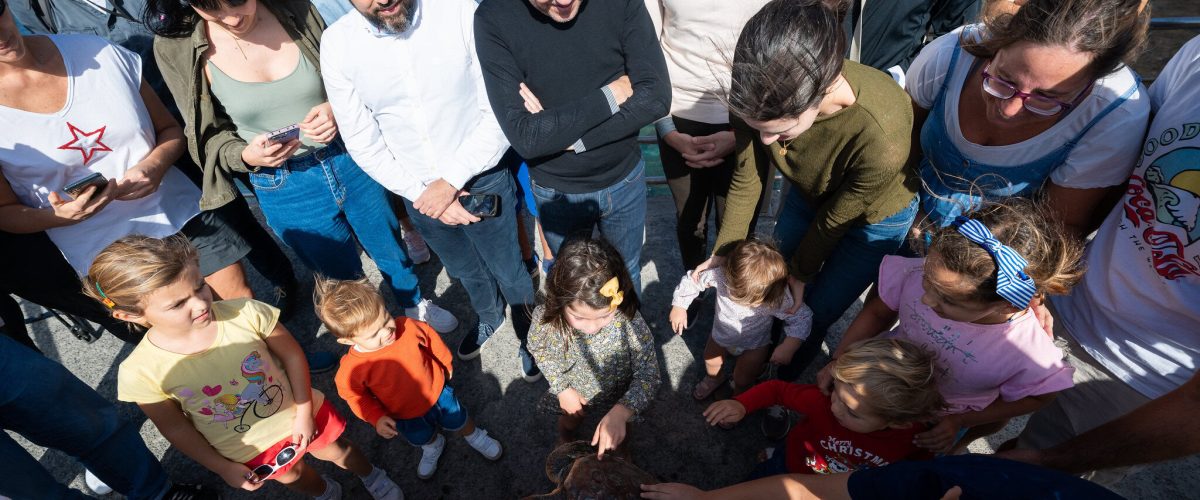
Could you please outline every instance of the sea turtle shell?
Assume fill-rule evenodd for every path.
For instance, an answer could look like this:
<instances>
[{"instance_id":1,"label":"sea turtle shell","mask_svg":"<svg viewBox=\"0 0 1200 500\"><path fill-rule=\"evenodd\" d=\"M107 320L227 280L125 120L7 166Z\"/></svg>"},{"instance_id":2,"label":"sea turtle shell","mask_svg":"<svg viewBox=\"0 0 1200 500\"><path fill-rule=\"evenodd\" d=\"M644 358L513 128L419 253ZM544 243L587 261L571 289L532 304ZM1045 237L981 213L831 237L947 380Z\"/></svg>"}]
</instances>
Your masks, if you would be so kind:
<instances>
[{"instance_id":1,"label":"sea turtle shell","mask_svg":"<svg viewBox=\"0 0 1200 500\"><path fill-rule=\"evenodd\" d=\"M563 444L554 449L546 459L546 473L548 478L557 485L556 489L547 494L527 497L527 499L606 500L631 500L640 498L640 484L653 484L658 482L653 476L638 467L626 458L615 454L607 454L603 460L597 459L597 449L585 441L576 441Z\"/></svg>"}]
</instances>

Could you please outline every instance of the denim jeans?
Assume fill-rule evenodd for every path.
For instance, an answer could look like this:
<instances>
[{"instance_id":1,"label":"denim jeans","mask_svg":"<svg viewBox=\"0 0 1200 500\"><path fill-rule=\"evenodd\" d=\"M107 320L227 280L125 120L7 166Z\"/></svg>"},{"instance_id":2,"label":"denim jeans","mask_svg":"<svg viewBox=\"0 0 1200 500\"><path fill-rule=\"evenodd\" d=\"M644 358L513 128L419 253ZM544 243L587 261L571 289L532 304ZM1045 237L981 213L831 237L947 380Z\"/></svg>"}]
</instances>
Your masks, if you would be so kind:
<instances>
[{"instance_id":1,"label":"denim jeans","mask_svg":"<svg viewBox=\"0 0 1200 500\"><path fill-rule=\"evenodd\" d=\"M433 439L434 435L439 429L451 432L456 432L462 430L468 422L469 414L455 395L454 391L447 381L434 405L422 416L410 419L397 419L395 423L398 431L411 445L418 446L429 444Z\"/></svg>"},{"instance_id":2,"label":"denim jeans","mask_svg":"<svg viewBox=\"0 0 1200 500\"><path fill-rule=\"evenodd\" d=\"M437 254L449 275L459 281L466 290L480 322L497 329L503 324L505 316L505 300L512 308L513 326L523 349L530 324L530 315L534 302L534 291L531 279L523 264L517 239L517 193L514 179L503 162L501 166L476 176L464 188L472 194L497 194L501 201L497 215L468 225L446 225L415 210L410 200L404 200L410 219L420 232L431 249Z\"/></svg>"},{"instance_id":3,"label":"denim jeans","mask_svg":"<svg viewBox=\"0 0 1200 500\"><path fill-rule=\"evenodd\" d=\"M139 433L138 426L119 416L116 406L102 397L59 364L4 336L0 336L0 379L5 381L0 387L0 429L12 431L40 446L56 449L76 458L99 479L131 499L154 499L164 494L169 485L167 475L154 455L148 450ZM0 431L0 495L18 500L33 499L88 498L82 494L59 483L36 460L5 432Z\"/></svg>"},{"instance_id":4,"label":"denim jeans","mask_svg":"<svg viewBox=\"0 0 1200 500\"><path fill-rule=\"evenodd\" d=\"M599 227L600 234L621 253L636 291L641 292L640 255L645 233L646 205L646 191L644 162L640 162L621 182L600 190L587 193L565 193L531 182L531 189L535 198L540 221L546 241L556 256L562 243L569 237L581 236L590 237L594 228Z\"/></svg>"},{"instance_id":5,"label":"denim jeans","mask_svg":"<svg viewBox=\"0 0 1200 500\"><path fill-rule=\"evenodd\" d=\"M340 280L355 279L364 276L358 251L359 244L375 262L401 307L413 307L421 300L418 279L412 269L413 265L400 242L399 222L389 204L385 189L370 177L352 160L339 139L323 148L289 160L278 168L265 168L249 176L268 224L284 243L291 247L309 268L327 277Z\"/></svg>"},{"instance_id":6,"label":"denim jeans","mask_svg":"<svg viewBox=\"0 0 1200 500\"><path fill-rule=\"evenodd\" d=\"M884 256L896 253L903 244L917 211L918 204L915 195L913 201L905 208L877 223L858 226L848 230L826 259L817 275L805 286L804 301L813 311L812 331L789 365L781 368L780 377L789 381L794 380L813 359L819 350L828 330L869 286L877 280L879 267ZM796 252L813 219L815 211L796 190L792 188L779 214L774 233L781 252L788 260Z\"/></svg>"}]
</instances>

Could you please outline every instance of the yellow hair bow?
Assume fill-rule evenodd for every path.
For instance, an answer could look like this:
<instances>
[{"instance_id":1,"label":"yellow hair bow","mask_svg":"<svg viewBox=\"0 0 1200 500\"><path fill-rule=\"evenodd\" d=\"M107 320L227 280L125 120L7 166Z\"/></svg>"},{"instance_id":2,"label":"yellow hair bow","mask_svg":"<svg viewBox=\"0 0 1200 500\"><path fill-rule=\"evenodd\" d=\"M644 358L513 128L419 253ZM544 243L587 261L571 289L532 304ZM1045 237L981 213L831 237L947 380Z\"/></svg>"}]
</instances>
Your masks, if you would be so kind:
<instances>
[{"instance_id":1,"label":"yellow hair bow","mask_svg":"<svg viewBox=\"0 0 1200 500\"><path fill-rule=\"evenodd\" d=\"M599 291L600 295L606 297L610 297L610 311L616 309L623 301L623 293L619 288L619 282L617 277L613 277L604 284Z\"/></svg>"}]
</instances>

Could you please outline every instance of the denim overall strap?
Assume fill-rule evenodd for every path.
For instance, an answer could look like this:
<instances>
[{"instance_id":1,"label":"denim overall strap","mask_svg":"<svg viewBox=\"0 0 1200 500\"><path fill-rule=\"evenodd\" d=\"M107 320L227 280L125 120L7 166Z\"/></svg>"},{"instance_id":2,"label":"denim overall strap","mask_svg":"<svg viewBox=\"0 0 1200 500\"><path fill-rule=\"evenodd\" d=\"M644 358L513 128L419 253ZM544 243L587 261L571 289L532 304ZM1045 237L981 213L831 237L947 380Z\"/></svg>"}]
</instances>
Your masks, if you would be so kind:
<instances>
[{"instance_id":1,"label":"denim overall strap","mask_svg":"<svg viewBox=\"0 0 1200 500\"><path fill-rule=\"evenodd\" d=\"M997 166L978 162L964 155L953 143L946 122L948 87L962 47L956 47L937 99L922 129L921 144L923 155L920 172L923 183L920 205L931 221L941 226L952 222L955 217L976 207L985 199L1012 196L1030 196L1042 186L1052 171L1066 162L1077 143L1089 132L1092 127L1129 98L1137 88L1136 83L1120 97L1099 113L1075 136L1041 157L1023 164L1007 166Z\"/></svg>"}]
</instances>

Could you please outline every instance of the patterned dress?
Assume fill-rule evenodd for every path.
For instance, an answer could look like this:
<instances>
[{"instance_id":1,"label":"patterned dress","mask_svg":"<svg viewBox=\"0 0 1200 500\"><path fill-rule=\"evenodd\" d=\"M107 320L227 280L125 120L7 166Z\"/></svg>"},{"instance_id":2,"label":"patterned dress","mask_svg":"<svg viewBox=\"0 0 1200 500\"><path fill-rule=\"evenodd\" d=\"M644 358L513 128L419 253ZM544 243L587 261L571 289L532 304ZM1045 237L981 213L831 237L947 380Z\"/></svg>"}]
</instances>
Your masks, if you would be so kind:
<instances>
[{"instance_id":1,"label":"patterned dress","mask_svg":"<svg viewBox=\"0 0 1200 500\"><path fill-rule=\"evenodd\" d=\"M588 403L587 408L606 409L616 404L623 404L634 412L634 420L648 408L660 385L660 365L651 331L639 313L630 319L619 313L613 321L598 332L589 336L575 329L565 336L542 320L544 306L538 306L533 313L534 325L528 336L528 348L548 382L550 391L539 403L539 408L547 413L562 414L556 395L569 388L575 389Z\"/></svg>"}]
</instances>

